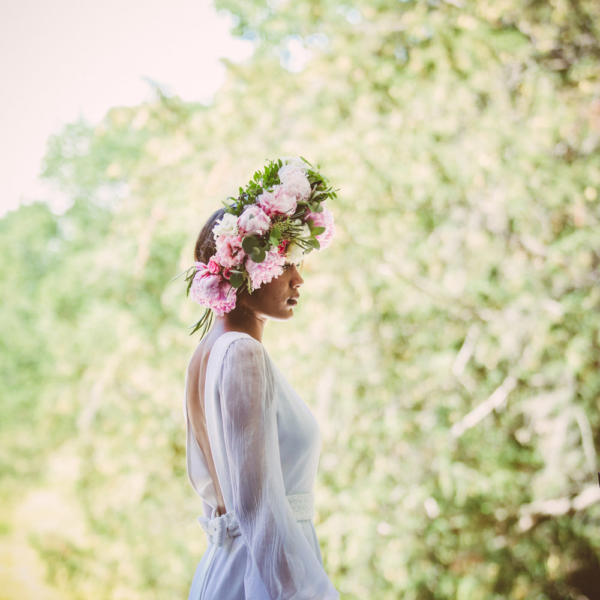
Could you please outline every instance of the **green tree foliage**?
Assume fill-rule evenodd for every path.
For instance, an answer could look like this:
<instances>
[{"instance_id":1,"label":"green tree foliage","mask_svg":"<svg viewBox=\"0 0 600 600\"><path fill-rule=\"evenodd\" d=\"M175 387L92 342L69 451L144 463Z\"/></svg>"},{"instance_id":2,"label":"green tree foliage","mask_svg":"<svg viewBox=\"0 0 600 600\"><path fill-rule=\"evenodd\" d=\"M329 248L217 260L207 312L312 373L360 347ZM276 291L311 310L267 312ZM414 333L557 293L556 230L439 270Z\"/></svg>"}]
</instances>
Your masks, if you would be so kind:
<instances>
[{"instance_id":1,"label":"green tree foliage","mask_svg":"<svg viewBox=\"0 0 600 600\"><path fill-rule=\"evenodd\" d=\"M97 127L75 122L49 142L45 173L74 199L66 213L54 216L43 204L24 207L0 220L3 267L2 417L5 429L1 474L10 491L1 550L21 565L33 548L49 584L63 598L183 598L206 541L194 518L202 509L184 477L183 371L196 341L186 335L200 308L186 301L182 283L170 279L192 263L193 240L207 217L268 159L299 153L318 165L340 191L331 204L338 231L331 248L306 258L302 299L292 322L269 324L264 341L272 356L313 409L321 423L323 443L319 475L317 525L327 569L344 598L467 600L599 598L600 498L596 472L600 430L600 206L600 5L593 0L517 1L276 1L219 0L216 6L237 16L236 34L257 40L255 56L244 64L228 64L228 79L210 106L187 104L159 92L156 101L132 108L113 108Z\"/></svg>"}]
</instances>

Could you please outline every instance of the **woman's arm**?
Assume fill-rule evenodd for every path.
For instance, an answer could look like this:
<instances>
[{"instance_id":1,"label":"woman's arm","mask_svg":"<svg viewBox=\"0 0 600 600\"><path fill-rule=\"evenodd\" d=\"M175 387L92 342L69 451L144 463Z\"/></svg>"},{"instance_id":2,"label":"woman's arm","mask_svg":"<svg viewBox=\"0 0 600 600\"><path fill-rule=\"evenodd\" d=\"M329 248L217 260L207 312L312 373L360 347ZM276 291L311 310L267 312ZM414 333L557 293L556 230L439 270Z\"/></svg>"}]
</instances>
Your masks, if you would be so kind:
<instances>
[{"instance_id":1,"label":"woman's arm","mask_svg":"<svg viewBox=\"0 0 600 600\"><path fill-rule=\"evenodd\" d=\"M273 380L262 345L254 339L242 338L233 341L227 349L219 382L224 439L228 463L231 489L228 509L234 509L251 558L270 597L283 600L337 600L339 596L295 519L287 501L280 459Z\"/></svg>"}]
</instances>

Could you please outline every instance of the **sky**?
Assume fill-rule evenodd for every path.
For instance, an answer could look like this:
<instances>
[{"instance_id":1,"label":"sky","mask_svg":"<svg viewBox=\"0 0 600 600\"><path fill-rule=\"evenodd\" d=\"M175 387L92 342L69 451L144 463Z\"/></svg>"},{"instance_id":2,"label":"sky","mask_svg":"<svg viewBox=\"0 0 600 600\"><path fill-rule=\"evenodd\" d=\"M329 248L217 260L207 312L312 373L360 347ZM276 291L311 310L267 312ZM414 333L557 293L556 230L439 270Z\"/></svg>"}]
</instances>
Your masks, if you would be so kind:
<instances>
[{"instance_id":1,"label":"sky","mask_svg":"<svg viewBox=\"0 0 600 600\"><path fill-rule=\"evenodd\" d=\"M23 203L39 200L60 205L60 193L38 178L48 138L65 124L83 117L93 122L99 121L111 106L134 105L155 96L145 77L155 81L170 93L178 95L184 100L208 103L224 80L225 70L218 58L225 57L235 61L245 60L252 54L252 42L233 38L229 32L233 23L231 17L223 13L218 14L209 0L89 0L15 1L0 0L0 75L2 82L0 97L0 179L0 216Z\"/></svg>"}]
</instances>

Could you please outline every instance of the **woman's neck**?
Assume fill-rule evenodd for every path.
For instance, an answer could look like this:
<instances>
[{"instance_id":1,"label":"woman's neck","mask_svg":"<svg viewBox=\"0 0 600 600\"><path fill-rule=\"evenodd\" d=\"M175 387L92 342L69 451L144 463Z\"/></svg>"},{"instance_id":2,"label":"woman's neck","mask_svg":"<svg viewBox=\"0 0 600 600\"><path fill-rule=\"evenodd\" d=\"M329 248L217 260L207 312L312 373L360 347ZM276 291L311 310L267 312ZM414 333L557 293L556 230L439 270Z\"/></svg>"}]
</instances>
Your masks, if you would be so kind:
<instances>
[{"instance_id":1,"label":"woman's neck","mask_svg":"<svg viewBox=\"0 0 600 600\"><path fill-rule=\"evenodd\" d=\"M262 338L266 319L262 319L256 316L256 314L236 308L232 311L222 316L217 316L213 329L216 335L220 335L228 331L240 331L246 333L258 341L262 343Z\"/></svg>"}]
</instances>

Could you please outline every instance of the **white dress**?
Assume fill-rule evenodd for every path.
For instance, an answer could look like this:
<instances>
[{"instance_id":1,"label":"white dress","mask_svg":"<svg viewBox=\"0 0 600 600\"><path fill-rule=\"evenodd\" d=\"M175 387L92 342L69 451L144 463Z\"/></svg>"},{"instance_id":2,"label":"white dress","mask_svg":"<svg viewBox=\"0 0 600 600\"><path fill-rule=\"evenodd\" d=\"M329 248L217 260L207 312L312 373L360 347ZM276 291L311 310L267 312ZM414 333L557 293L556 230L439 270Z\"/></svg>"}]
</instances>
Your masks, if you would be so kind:
<instances>
[{"instance_id":1,"label":"white dress","mask_svg":"<svg viewBox=\"0 0 600 600\"><path fill-rule=\"evenodd\" d=\"M325 572L313 521L313 488L318 466L321 442L318 425L309 408L286 380L268 355L263 345L245 332L231 331L223 334L213 343L207 363L204 396L206 422L211 451L227 512L219 516L217 510L217 494L203 454L193 432L187 413L187 372L184 408L187 430L187 469L190 482L203 501L204 515L199 520L208 537L208 548L197 566L187 600L336 600L340 597Z\"/></svg>"}]
</instances>

